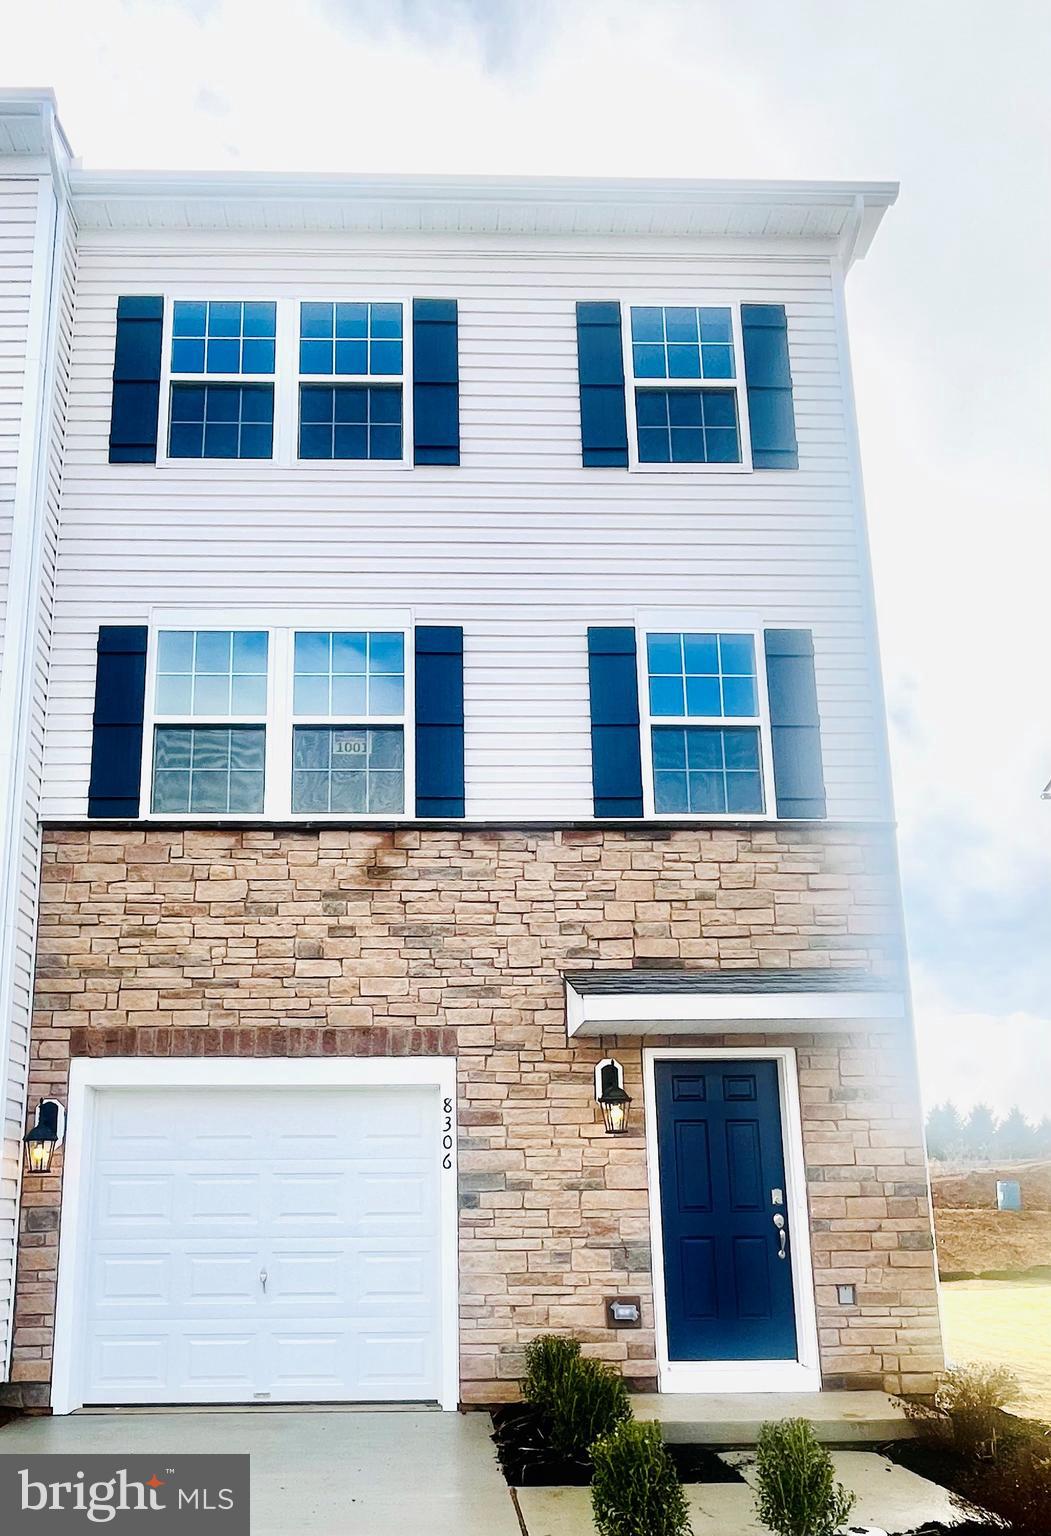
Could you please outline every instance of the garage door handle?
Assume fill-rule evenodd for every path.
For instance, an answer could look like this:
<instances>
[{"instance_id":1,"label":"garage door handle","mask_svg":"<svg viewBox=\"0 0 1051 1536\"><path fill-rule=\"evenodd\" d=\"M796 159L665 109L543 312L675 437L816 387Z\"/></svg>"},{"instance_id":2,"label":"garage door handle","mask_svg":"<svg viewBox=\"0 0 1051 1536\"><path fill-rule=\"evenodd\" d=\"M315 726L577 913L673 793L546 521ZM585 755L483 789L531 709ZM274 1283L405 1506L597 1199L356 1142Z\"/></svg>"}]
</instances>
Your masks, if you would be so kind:
<instances>
[{"instance_id":1,"label":"garage door handle","mask_svg":"<svg viewBox=\"0 0 1051 1536\"><path fill-rule=\"evenodd\" d=\"M259 1278L262 1289L265 1295L268 1274L267 1270L264 1268L259 1271Z\"/></svg>"}]
</instances>

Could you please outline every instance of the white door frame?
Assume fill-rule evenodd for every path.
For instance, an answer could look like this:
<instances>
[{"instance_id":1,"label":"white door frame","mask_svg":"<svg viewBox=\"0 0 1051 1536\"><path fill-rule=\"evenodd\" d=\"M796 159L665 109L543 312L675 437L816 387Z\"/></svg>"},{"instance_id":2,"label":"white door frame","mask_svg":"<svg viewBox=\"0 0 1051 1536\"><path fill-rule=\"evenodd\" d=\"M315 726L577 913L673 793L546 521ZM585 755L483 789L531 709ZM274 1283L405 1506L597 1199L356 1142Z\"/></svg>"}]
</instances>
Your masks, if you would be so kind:
<instances>
[{"instance_id":1,"label":"white door frame","mask_svg":"<svg viewBox=\"0 0 1051 1536\"><path fill-rule=\"evenodd\" d=\"M660 1391L679 1393L817 1391L821 1390L817 1324L795 1048L787 1046L753 1047L683 1047L646 1048L643 1052L644 1091L655 1320ZM798 1356L795 1361L673 1361L669 1360L654 1063L658 1060L769 1060L777 1064L783 1142Z\"/></svg>"},{"instance_id":2,"label":"white door frame","mask_svg":"<svg viewBox=\"0 0 1051 1536\"><path fill-rule=\"evenodd\" d=\"M456 1099L456 1061L455 1057L367 1058L157 1058L75 1058L71 1064L66 1126L51 1400L52 1413L66 1414L84 1405L79 1376L83 1341L76 1326L83 1297L87 1255L88 1188L95 1134L95 1110L99 1091L114 1088L249 1088L432 1087L440 1097L438 1137L433 1153L439 1163L440 1367L440 1407L455 1411L459 1400Z\"/></svg>"}]
</instances>

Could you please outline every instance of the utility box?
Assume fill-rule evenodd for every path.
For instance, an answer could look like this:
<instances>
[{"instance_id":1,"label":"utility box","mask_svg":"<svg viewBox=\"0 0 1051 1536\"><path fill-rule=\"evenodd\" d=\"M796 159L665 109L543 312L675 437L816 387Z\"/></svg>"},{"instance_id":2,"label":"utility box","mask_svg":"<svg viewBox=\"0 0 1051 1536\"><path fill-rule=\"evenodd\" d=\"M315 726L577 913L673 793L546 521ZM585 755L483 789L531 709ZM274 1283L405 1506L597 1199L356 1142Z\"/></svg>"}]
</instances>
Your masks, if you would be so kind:
<instances>
[{"instance_id":1,"label":"utility box","mask_svg":"<svg viewBox=\"0 0 1051 1536\"><path fill-rule=\"evenodd\" d=\"M1020 1211L1022 1207L1022 1197L1020 1183L1015 1180L996 1180L996 1189L997 1209L1001 1211Z\"/></svg>"}]
</instances>

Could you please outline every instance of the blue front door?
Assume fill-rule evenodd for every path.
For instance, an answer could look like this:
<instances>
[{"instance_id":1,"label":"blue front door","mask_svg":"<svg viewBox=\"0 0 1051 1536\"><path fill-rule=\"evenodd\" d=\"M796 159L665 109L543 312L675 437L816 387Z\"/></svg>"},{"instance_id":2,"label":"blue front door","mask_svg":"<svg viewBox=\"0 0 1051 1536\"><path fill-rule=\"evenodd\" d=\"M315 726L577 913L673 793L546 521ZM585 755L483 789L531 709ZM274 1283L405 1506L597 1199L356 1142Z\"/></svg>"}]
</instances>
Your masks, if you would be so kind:
<instances>
[{"instance_id":1,"label":"blue front door","mask_svg":"<svg viewBox=\"0 0 1051 1536\"><path fill-rule=\"evenodd\" d=\"M703 1061L659 1059L655 1064L660 1190L669 1356L670 1361L776 1360L797 1358L790 1241L777 1065L772 1061Z\"/></svg>"}]
</instances>

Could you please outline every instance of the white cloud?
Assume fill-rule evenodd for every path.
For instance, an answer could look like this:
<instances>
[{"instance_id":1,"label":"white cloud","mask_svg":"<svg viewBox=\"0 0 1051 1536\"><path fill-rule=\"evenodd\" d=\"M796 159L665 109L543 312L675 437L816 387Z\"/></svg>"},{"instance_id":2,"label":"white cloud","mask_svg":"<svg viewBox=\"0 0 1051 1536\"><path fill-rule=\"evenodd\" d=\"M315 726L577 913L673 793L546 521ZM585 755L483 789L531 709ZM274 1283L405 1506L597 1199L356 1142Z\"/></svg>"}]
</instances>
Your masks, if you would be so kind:
<instances>
[{"instance_id":1,"label":"white cloud","mask_svg":"<svg viewBox=\"0 0 1051 1536\"><path fill-rule=\"evenodd\" d=\"M978 1102L986 1102L999 1117L1016 1105L1033 1121L1051 1114L1047 1085L1051 1079L1051 1007L1043 1017L1021 1011L981 1012L946 1005L936 984L932 984L921 968L916 968L914 979L922 1092L926 1108L949 1099L963 1111Z\"/></svg>"}]
</instances>

